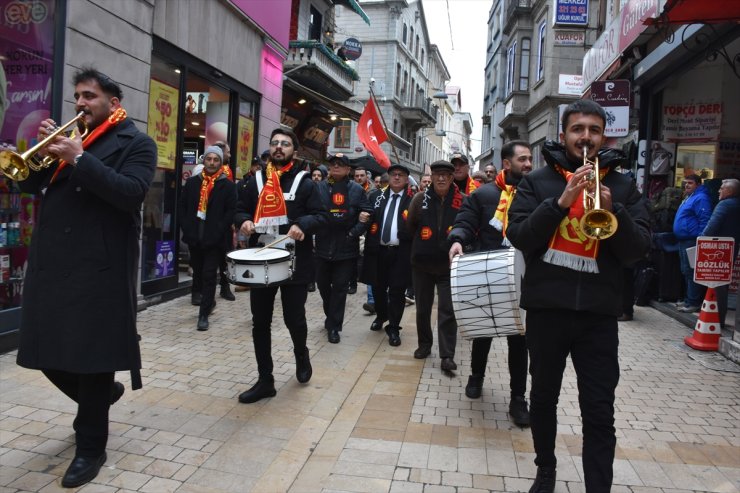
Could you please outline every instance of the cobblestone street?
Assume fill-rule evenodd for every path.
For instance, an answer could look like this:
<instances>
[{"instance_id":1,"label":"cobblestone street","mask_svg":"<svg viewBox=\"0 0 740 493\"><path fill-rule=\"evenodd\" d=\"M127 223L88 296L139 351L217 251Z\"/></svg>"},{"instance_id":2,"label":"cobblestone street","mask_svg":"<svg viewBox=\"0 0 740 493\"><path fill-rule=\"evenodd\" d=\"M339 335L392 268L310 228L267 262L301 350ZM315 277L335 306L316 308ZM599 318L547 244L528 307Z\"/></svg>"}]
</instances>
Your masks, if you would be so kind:
<instances>
[{"instance_id":1,"label":"cobblestone street","mask_svg":"<svg viewBox=\"0 0 740 493\"><path fill-rule=\"evenodd\" d=\"M385 334L367 330L373 318L361 310L365 287L350 297L340 345L327 343L318 291L310 294L307 308L313 377L308 385L297 384L290 338L277 309L272 335L277 397L249 405L239 404L236 397L257 379L247 293L237 293L236 303L220 299L208 332L196 332L197 309L189 304L189 295L139 312L144 382L143 390L132 393L127 372L116 375L128 388L122 399L112 407L108 459L96 480L78 490L84 492L214 493L219 492L393 492L457 493L527 491L535 474L530 430L514 427L507 415L509 398L505 338L494 339L482 399L470 400L463 394L469 371L470 342L459 340L456 359L459 369L456 375L442 374L435 348L428 360L415 360L411 354L416 347L413 306L406 309L401 347L389 347ZM620 325L621 378L616 399L617 453L613 493L739 492L740 480L740 368L713 354L691 359L681 340L692 330L651 308L636 307L635 320ZM61 491L60 478L74 453L72 423L75 405L38 373L15 366L15 352L0 356L0 492ZM575 376L570 364L564 378L559 410L557 493L584 491L582 480L580 423Z\"/></svg>"}]
</instances>

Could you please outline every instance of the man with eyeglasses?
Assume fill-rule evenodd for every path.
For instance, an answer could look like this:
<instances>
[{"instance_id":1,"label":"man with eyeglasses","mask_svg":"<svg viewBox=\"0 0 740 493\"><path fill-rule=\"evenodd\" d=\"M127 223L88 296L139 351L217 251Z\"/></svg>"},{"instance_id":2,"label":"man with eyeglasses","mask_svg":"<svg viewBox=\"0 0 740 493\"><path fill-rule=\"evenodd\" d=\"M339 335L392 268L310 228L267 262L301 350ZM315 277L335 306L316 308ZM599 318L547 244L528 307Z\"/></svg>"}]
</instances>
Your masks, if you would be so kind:
<instances>
[{"instance_id":1,"label":"man with eyeglasses","mask_svg":"<svg viewBox=\"0 0 740 493\"><path fill-rule=\"evenodd\" d=\"M407 230L408 210L413 194L408 185L409 169L399 164L393 164L388 168L389 186L384 190L377 190L370 195L370 203L373 208L373 220L366 235L365 246L365 255L361 280L371 286L375 299L376 317L369 329L379 332L387 321L385 329L391 346L401 345L400 332L400 323L405 307L405 291L410 282L410 251L411 239Z\"/></svg>"},{"instance_id":2,"label":"man with eyeglasses","mask_svg":"<svg viewBox=\"0 0 740 493\"><path fill-rule=\"evenodd\" d=\"M348 157L341 152L329 158L328 178L318 183L319 193L329 214L329 223L315 235L317 266L316 282L322 299L328 340L332 344L339 343L344 319L346 299L350 283L356 271L357 259L359 255L359 239L366 231L372 208L361 186L349 179L350 163Z\"/></svg>"},{"instance_id":3,"label":"man with eyeglasses","mask_svg":"<svg viewBox=\"0 0 740 493\"><path fill-rule=\"evenodd\" d=\"M311 236L328 223L328 214L322 203L318 190L310 175L294 163L295 151L299 144L297 136L291 131L278 128L272 131L270 141L270 156L266 169L259 172L240 192L234 223L241 233L248 236L255 233L284 235L295 241L294 271L291 279L279 286L253 287L250 291L250 306L253 317L252 333L259 374L258 381L248 390L239 395L239 403L251 403L276 395L273 374L273 362L271 354L271 327L275 298L279 288L281 295L283 318L291 336L296 363L296 378L301 383L307 383L313 375L307 345L307 328L305 305L308 296L307 287L313 277Z\"/></svg>"},{"instance_id":4,"label":"man with eyeglasses","mask_svg":"<svg viewBox=\"0 0 740 493\"><path fill-rule=\"evenodd\" d=\"M457 325L453 309L450 282L450 266L448 258L448 234L463 203L463 195L453 182L454 165L447 161L441 160L430 164L432 184L423 191L414 195L409 208L409 234L412 238L411 257L413 284L415 293L418 346L414 353L415 359L423 359L430 356L434 338L431 321L435 287L438 295L437 325L439 354L442 370L449 372L456 370L457 366L454 360L457 335Z\"/></svg>"},{"instance_id":5,"label":"man with eyeglasses","mask_svg":"<svg viewBox=\"0 0 740 493\"><path fill-rule=\"evenodd\" d=\"M702 179L697 175L693 174L685 177L683 181L684 193L684 199L676 213L673 225L673 232L679 243L679 256L681 272L684 277L686 292L683 306L678 307L678 311L687 313L698 312L704 296L705 288L693 281L694 271L691 267L688 258L687 249L696 246L696 239L702 232L709 221L712 211L712 206L708 191L702 184Z\"/></svg>"}]
</instances>

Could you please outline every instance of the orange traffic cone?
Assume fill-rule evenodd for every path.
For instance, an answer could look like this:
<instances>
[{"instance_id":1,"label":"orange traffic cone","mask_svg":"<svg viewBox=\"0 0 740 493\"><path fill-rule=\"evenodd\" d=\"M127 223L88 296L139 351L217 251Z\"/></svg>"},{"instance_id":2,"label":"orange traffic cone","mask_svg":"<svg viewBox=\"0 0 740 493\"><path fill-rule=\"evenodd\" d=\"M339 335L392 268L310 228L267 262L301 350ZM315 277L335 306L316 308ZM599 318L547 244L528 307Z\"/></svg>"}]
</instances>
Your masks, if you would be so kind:
<instances>
[{"instance_id":1,"label":"orange traffic cone","mask_svg":"<svg viewBox=\"0 0 740 493\"><path fill-rule=\"evenodd\" d=\"M715 289L710 287L706 292L705 298L702 304L700 313L692 336L688 336L684 338L685 344L696 350L709 351L717 351L721 332L720 320L718 311L718 307Z\"/></svg>"}]
</instances>

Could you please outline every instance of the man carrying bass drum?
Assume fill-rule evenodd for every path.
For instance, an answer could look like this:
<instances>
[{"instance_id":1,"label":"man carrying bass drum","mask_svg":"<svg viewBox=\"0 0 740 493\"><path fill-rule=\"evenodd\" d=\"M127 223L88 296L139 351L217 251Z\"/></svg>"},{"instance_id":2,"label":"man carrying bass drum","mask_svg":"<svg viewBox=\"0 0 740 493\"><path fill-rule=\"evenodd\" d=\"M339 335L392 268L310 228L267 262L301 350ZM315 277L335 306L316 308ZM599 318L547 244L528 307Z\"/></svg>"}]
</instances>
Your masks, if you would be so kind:
<instances>
[{"instance_id":1,"label":"man carrying bass drum","mask_svg":"<svg viewBox=\"0 0 740 493\"><path fill-rule=\"evenodd\" d=\"M450 262L457 255L462 254L465 247L475 247L476 251L488 251L508 248L504 241L508 210L515 193L517 185L523 176L532 170L532 156L529 144L524 141L510 141L501 148L502 168L493 181L483 185L466 198L449 235L450 251ZM509 413L516 425L523 427L529 425L529 414L525 397L528 362L525 335L508 335L507 339L508 351L508 364L510 376L510 398ZM471 371L465 390L466 396L478 399L481 395L492 337L480 337L472 340ZM458 320L458 325L464 324Z\"/></svg>"}]
</instances>

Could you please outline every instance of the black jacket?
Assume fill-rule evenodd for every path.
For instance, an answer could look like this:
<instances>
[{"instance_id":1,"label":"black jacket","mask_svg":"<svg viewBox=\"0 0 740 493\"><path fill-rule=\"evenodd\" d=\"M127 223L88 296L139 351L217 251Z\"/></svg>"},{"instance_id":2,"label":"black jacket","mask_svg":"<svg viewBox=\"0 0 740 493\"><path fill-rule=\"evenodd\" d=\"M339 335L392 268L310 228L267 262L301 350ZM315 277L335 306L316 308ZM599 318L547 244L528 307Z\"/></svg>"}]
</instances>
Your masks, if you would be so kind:
<instances>
[{"instance_id":1,"label":"black jacket","mask_svg":"<svg viewBox=\"0 0 740 493\"><path fill-rule=\"evenodd\" d=\"M153 140L138 130L131 119L126 119L104 134L86 149L76 166L65 166L53 183L48 184L56 166L31 174L28 179L18 183L23 192L38 194L41 201L29 251L28 267L25 274L17 363L28 368L61 370L76 373L100 373L131 369L133 388L140 387L139 369L141 365L136 326L136 300L141 224L141 207L154 175L158 151Z\"/></svg>"},{"instance_id":2,"label":"black jacket","mask_svg":"<svg viewBox=\"0 0 740 493\"><path fill-rule=\"evenodd\" d=\"M599 274L582 272L544 262L542 258L554 233L567 213L556 204L567 182L554 167L555 163L574 171L581 163L568 163L562 145L547 141L543 150L548 165L530 173L521 180L509 212L509 223L507 237L514 247L522 251L526 264L526 272L522 283L521 306L525 309L562 309L617 316L622 312L622 269L644 257L650 246L649 216L646 205L632 180L613 169L625 159L621 152L610 149L600 151L600 168L611 168L601 182L611 190L614 213L618 222L617 231L612 237L599 242L599 252L597 258Z\"/></svg>"},{"instance_id":3,"label":"black jacket","mask_svg":"<svg viewBox=\"0 0 740 493\"><path fill-rule=\"evenodd\" d=\"M315 184L311 179L309 173L305 173L297 190L295 199L291 201L286 201L289 224L280 226L279 233L286 234L292 224L297 224L305 235L304 241L296 241L294 273L292 279L292 283L299 284L308 284L313 278L312 251L311 237L323 226L328 223L328 213L324 207ZM258 199L257 180L252 178L239 193L234 223L237 230L247 220L253 221ZM280 184L283 192L288 193L299 170L295 165L291 170L280 177ZM267 181L266 172L261 170L263 184Z\"/></svg>"},{"instance_id":4,"label":"black jacket","mask_svg":"<svg viewBox=\"0 0 740 493\"><path fill-rule=\"evenodd\" d=\"M365 233L371 220L364 223L359 222L359 213L364 212L373 213L364 190L360 185L349 179L345 179L346 187L346 195L340 193L341 199L337 194L337 188L327 180L318 182L317 187L325 208L329 211L329 222L315 234L315 252L318 257L327 260L343 260L359 257L359 237Z\"/></svg>"},{"instance_id":5,"label":"black jacket","mask_svg":"<svg viewBox=\"0 0 740 493\"><path fill-rule=\"evenodd\" d=\"M454 223L457 215L461 209L464 197L453 183L445 197L440 198L431 186L426 192L420 192L415 195L409 207L408 230L412 238L411 253L411 262L413 269L438 275L449 274L450 267L449 259L448 233Z\"/></svg>"},{"instance_id":6,"label":"black jacket","mask_svg":"<svg viewBox=\"0 0 740 493\"><path fill-rule=\"evenodd\" d=\"M465 198L461 209L458 213L453 228L448 236L448 243L450 247L454 242L459 242L468 251L480 251L493 250L502 248L503 234L490 224L500 200L501 192L494 182L483 185Z\"/></svg>"},{"instance_id":7,"label":"black jacket","mask_svg":"<svg viewBox=\"0 0 740 493\"><path fill-rule=\"evenodd\" d=\"M203 248L221 247L226 250L227 246L225 239L230 231L236 208L236 185L227 176L222 174L216 181L209 197L205 222L197 217L197 211L200 198L200 192L203 181L202 173L190 178L186 181L180 200L178 210L184 242L191 246Z\"/></svg>"}]
</instances>

